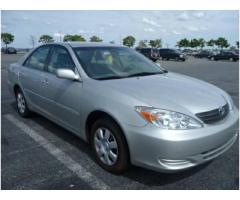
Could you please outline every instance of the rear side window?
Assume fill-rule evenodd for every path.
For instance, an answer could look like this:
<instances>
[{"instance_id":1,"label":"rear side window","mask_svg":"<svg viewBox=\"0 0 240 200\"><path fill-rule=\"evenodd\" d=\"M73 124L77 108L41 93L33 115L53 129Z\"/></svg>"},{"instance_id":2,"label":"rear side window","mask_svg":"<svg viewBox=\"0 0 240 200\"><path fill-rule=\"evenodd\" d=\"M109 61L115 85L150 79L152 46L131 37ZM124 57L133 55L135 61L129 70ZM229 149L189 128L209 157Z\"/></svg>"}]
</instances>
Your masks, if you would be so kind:
<instances>
[{"instance_id":1,"label":"rear side window","mask_svg":"<svg viewBox=\"0 0 240 200\"><path fill-rule=\"evenodd\" d=\"M150 51L150 49L142 49L141 52L144 53L149 53Z\"/></svg>"},{"instance_id":2,"label":"rear side window","mask_svg":"<svg viewBox=\"0 0 240 200\"><path fill-rule=\"evenodd\" d=\"M24 64L24 66L35 69L40 70L44 70L45 63L49 52L50 47L49 46L39 47L35 52L33 52Z\"/></svg>"},{"instance_id":3,"label":"rear side window","mask_svg":"<svg viewBox=\"0 0 240 200\"><path fill-rule=\"evenodd\" d=\"M160 49L160 51L159 49L160 53L167 53L167 50L165 49Z\"/></svg>"},{"instance_id":4,"label":"rear side window","mask_svg":"<svg viewBox=\"0 0 240 200\"><path fill-rule=\"evenodd\" d=\"M50 59L49 62L48 67L48 71L52 73L56 73L56 70L59 69L70 69L74 71L75 70L75 66L72 60L70 55L67 50L67 49L63 48L65 47L56 46L52 49L52 54Z\"/></svg>"},{"instance_id":5,"label":"rear side window","mask_svg":"<svg viewBox=\"0 0 240 200\"><path fill-rule=\"evenodd\" d=\"M153 53L158 54L159 52L157 48L154 48L150 51Z\"/></svg>"}]
</instances>

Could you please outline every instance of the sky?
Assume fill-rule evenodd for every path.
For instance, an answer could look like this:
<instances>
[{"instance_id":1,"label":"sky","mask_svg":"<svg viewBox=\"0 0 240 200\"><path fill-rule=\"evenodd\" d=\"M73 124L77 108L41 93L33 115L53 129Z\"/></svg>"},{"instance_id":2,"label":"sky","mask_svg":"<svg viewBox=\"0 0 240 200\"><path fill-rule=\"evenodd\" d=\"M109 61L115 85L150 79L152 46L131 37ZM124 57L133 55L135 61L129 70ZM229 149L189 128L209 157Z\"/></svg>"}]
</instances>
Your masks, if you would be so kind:
<instances>
[{"instance_id":1,"label":"sky","mask_svg":"<svg viewBox=\"0 0 240 200\"><path fill-rule=\"evenodd\" d=\"M162 39L163 47L175 47L176 42L183 38L203 38L206 40L219 37L224 37L234 46L239 37L239 15L238 11L1 11L1 31L12 33L15 37L14 42L10 45L19 48L26 48L31 47L30 36L31 34L38 40L40 35L44 34L48 34L54 37L55 41L60 41L64 34L79 34L88 40L92 35L96 35L102 38L106 42L114 41L118 45L126 35L133 35L136 39L137 44L139 40Z\"/></svg>"}]
</instances>

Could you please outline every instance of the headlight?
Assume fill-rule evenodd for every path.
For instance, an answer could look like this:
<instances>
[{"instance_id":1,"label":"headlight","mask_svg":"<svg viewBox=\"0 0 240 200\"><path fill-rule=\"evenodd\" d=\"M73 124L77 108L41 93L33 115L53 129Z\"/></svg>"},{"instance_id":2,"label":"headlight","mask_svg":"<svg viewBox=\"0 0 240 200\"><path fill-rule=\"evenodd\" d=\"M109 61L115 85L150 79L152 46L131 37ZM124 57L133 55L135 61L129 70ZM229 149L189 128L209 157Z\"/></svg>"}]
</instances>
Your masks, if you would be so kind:
<instances>
[{"instance_id":1,"label":"headlight","mask_svg":"<svg viewBox=\"0 0 240 200\"><path fill-rule=\"evenodd\" d=\"M203 126L200 122L193 118L184 114L177 112L159 109L149 107L135 106L136 110L140 115L142 117L147 121L161 128L173 130L178 130L191 129L200 128Z\"/></svg>"}]
</instances>

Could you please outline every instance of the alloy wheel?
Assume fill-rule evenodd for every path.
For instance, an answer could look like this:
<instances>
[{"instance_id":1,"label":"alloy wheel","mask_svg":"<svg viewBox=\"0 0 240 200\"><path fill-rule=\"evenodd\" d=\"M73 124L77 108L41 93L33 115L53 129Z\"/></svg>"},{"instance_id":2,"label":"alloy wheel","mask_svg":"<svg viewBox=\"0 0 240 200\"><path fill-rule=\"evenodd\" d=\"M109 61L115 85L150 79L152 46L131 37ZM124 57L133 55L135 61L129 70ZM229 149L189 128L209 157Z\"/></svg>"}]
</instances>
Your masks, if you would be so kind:
<instances>
[{"instance_id":1,"label":"alloy wheel","mask_svg":"<svg viewBox=\"0 0 240 200\"><path fill-rule=\"evenodd\" d=\"M115 138L111 131L109 129L102 127L97 129L94 135L94 146L97 153L97 155L101 161L105 164L109 166L111 166L115 164L118 158L118 146Z\"/></svg>"},{"instance_id":2,"label":"alloy wheel","mask_svg":"<svg viewBox=\"0 0 240 200\"><path fill-rule=\"evenodd\" d=\"M17 96L17 104L19 112L22 114L25 112L26 106L25 100L22 94L20 93L18 93Z\"/></svg>"}]
</instances>

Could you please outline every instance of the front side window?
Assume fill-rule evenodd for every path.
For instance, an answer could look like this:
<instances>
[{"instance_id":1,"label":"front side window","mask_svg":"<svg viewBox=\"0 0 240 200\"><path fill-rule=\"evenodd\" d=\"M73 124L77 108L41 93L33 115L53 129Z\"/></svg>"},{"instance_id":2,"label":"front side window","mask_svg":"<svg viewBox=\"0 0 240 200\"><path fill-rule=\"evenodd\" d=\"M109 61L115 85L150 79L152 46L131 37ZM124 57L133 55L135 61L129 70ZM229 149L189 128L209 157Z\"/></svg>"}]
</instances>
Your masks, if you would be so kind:
<instances>
[{"instance_id":1,"label":"front side window","mask_svg":"<svg viewBox=\"0 0 240 200\"><path fill-rule=\"evenodd\" d=\"M54 47L52 51L52 53L48 66L48 71L52 73L56 73L56 70L59 69L70 69L74 71L75 70L75 66L71 58L71 57L66 49L62 47Z\"/></svg>"},{"instance_id":2,"label":"front side window","mask_svg":"<svg viewBox=\"0 0 240 200\"><path fill-rule=\"evenodd\" d=\"M40 70L44 70L45 63L49 52L50 47L48 46L44 46L39 48L31 55L30 56L25 63L24 66L31 68Z\"/></svg>"},{"instance_id":3,"label":"front side window","mask_svg":"<svg viewBox=\"0 0 240 200\"><path fill-rule=\"evenodd\" d=\"M137 52L132 49L123 47L81 47L77 48L73 48L76 54L78 59L88 76L94 79L105 79L113 77L118 78L124 78L132 76L141 74L148 75L163 73L163 69L145 57L141 54Z\"/></svg>"}]
</instances>

